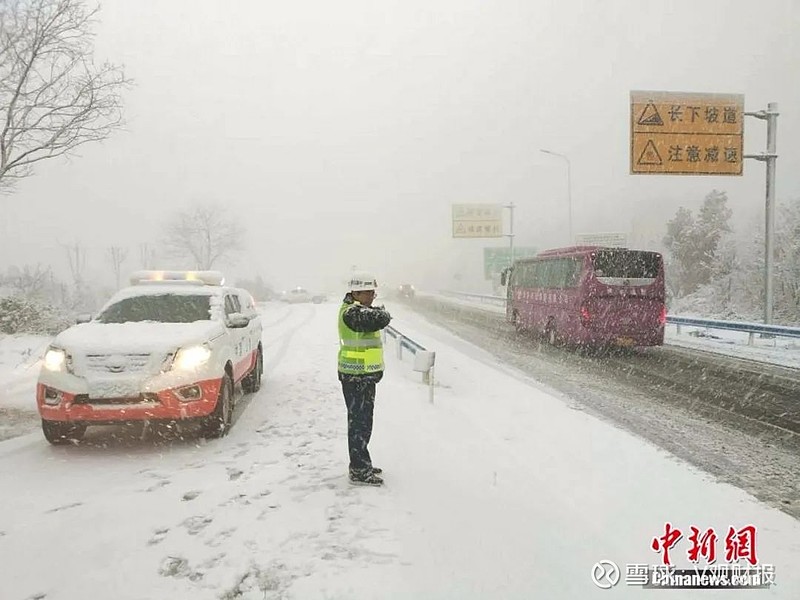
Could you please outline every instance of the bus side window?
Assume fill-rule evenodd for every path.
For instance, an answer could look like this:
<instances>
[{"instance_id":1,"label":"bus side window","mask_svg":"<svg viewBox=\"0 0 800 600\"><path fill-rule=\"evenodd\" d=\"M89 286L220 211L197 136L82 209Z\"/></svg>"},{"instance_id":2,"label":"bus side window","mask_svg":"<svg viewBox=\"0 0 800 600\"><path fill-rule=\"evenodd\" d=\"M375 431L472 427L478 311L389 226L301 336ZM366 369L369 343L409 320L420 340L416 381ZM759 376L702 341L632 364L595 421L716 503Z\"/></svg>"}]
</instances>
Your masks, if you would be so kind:
<instances>
[{"instance_id":1,"label":"bus side window","mask_svg":"<svg viewBox=\"0 0 800 600\"><path fill-rule=\"evenodd\" d=\"M527 264L521 265L517 285L524 287L530 287L530 276L532 264L528 263Z\"/></svg>"},{"instance_id":2,"label":"bus side window","mask_svg":"<svg viewBox=\"0 0 800 600\"><path fill-rule=\"evenodd\" d=\"M554 266L555 268L554 260L548 260L541 265L540 280L540 286L544 288L552 288L554 279Z\"/></svg>"},{"instance_id":3,"label":"bus side window","mask_svg":"<svg viewBox=\"0 0 800 600\"><path fill-rule=\"evenodd\" d=\"M524 269L521 275L522 281L522 285L528 288L535 287L533 280L533 276L535 272L536 267L537 263L527 263L524 265Z\"/></svg>"},{"instance_id":4,"label":"bus side window","mask_svg":"<svg viewBox=\"0 0 800 600\"><path fill-rule=\"evenodd\" d=\"M558 288L564 288L566 280L566 270L570 259L565 259L563 258L556 261L554 273L553 278L553 287Z\"/></svg>"},{"instance_id":5,"label":"bus side window","mask_svg":"<svg viewBox=\"0 0 800 600\"><path fill-rule=\"evenodd\" d=\"M566 282L565 283L566 287L575 287L579 284L580 277L583 261L580 259L570 259L569 269L568 269Z\"/></svg>"}]
</instances>

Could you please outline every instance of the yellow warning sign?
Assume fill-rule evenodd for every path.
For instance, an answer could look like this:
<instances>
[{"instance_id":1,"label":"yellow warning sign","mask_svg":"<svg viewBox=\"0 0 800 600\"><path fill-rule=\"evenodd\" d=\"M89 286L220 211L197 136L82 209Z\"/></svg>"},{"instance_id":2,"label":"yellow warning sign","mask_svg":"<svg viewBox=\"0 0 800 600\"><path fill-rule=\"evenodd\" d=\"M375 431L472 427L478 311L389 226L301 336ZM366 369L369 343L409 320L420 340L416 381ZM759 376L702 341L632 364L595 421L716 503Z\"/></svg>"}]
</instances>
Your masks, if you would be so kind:
<instances>
[{"instance_id":1,"label":"yellow warning sign","mask_svg":"<svg viewBox=\"0 0 800 600\"><path fill-rule=\"evenodd\" d=\"M707 94L653 91L632 91L630 95L631 103L631 130L630 157L632 174L685 174L708 175L741 175L743 162L744 96L735 94Z\"/></svg>"}]
</instances>

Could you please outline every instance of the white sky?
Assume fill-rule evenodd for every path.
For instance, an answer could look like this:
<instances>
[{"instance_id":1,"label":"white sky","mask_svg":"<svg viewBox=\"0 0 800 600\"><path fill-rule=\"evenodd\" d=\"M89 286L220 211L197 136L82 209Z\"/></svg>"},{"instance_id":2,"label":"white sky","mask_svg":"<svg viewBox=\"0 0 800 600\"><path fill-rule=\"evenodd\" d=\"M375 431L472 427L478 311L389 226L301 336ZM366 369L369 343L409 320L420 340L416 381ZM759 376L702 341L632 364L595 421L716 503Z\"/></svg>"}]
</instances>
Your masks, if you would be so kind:
<instances>
[{"instance_id":1,"label":"white sky","mask_svg":"<svg viewBox=\"0 0 800 600\"><path fill-rule=\"evenodd\" d=\"M538 152L543 147L570 156L575 231L631 231L645 239L660 239L664 223L681 203L695 208L711 188L727 190L738 223L763 219L764 166L747 160L743 177L635 176L629 175L629 91L641 89L745 94L747 110L760 110L770 101L780 103L777 189L779 199L800 196L800 181L793 166L800 162L800 81L800 2L785 0L756 3L704 2L482 1L310 2L175 0L108 0L103 4L96 57L123 64L137 85L126 95L127 128L101 145L83 147L71 161L47 161L10 196L0 197L0 265L42 262L65 274L68 262L60 244L80 241L88 248L91 275L111 282L111 270L103 249L112 244L131 247L125 271L138 267L138 244L157 242L166 213L199 201L221 202L239 215L248 229L247 252L224 269L236 277L261 274L276 286L334 287L353 264L375 270L379 280L423 282L429 286L450 287L454 270L481 277L483 246L507 245L507 240L452 240L450 217L451 203L515 203L516 244L550 247L566 243L566 174L564 161ZM747 119L745 152L764 150L765 123Z\"/></svg>"},{"instance_id":2,"label":"white sky","mask_svg":"<svg viewBox=\"0 0 800 600\"><path fill-rule=\"evenodd\" d=\"M800 588L800 522L742 491L692 467L654 445L589 414L582 406L400 306L391 306L394 327L436 352L436 390L433 404L408 355L398 362L393 341L387 341L387 372L378 387L370 454L386 473L385 489L351 488L345 481L347 459L345 407L333 373L336 358L335 303L315 306L269 304L264 308L265 387L244 401L230 434L221 440L160 445L113 436L115 430L89 429L86 442L76 447L51 448L38 432L0 443L0 496L0 554L9 577L0 578L0 598L94 599L99 589L116 599L217 600L224 596L253 600L269 598L426 600L529 599L662 599L625 583L625 564L661 564L661 555L649 546L669 522L685 534L670 553L674 565L687 569L690 527L715 528L718 565L725 564L725 532L752 524L757 528L756 551L760 563L775 566L775 584L769 591L691 590L664 592L665 600L795 599ZM589 576L593 563L612 559L622 568L622 580L612 592L594 587ZM690 436L679 409L661 425L680 440ZM729 469L756 459L733 448ZM31 381L25 398L32 407Z\"/></svg>"}]
</instances>

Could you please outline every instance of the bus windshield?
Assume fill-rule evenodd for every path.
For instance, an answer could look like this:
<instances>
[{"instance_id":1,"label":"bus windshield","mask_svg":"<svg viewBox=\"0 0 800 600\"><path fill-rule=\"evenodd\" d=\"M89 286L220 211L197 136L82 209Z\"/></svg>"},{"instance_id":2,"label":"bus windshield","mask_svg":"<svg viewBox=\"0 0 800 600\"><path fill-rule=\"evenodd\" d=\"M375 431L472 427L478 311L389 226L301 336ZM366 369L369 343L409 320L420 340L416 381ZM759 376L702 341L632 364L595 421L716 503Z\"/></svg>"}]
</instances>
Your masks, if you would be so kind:
<instances>
[{"instance_id":1,"label":"bus windshield","mask_svg":"<svg viewBox=\"0 0 800 600\"><path fill-rule=\"evenodd\" d=\"M601 250L596 252L593 263L595 277L601 282L608 285L646 285L652 283L659 274L661 262L660 254L654 252L625 250Z\"/></svg>"}]
</instances>

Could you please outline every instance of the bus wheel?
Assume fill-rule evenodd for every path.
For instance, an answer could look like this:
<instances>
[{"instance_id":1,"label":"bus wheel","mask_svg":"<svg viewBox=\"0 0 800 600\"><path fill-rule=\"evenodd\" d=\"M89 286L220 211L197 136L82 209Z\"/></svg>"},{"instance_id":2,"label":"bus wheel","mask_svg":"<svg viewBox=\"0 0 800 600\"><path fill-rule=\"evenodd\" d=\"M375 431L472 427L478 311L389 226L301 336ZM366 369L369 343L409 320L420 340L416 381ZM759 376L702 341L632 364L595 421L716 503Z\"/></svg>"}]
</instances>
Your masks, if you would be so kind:
<instances>
[{"instance_id":1,"label":"bus wheel","mask_svg":"<svg viewBox=\"0 0 800 600\"><path fill-rule=\"evenodd\" d=\"M547 325L545 329L545 336L548 343L552 346L557 346L558 340L554 323L551 320Z\"/></svg>"},{"instance_id":2,"label":"bus wheel","mask_svg":"<svg viewBox=\"0 0 800 600\"><path fill-rule=\"evenodd\" d=\"M515 311L512 318L514 329L517 334L521 334L524 332L524 328L520 320L519 313Z\"/></svg>"}]
</instances>

